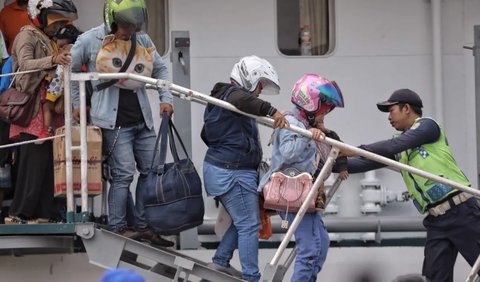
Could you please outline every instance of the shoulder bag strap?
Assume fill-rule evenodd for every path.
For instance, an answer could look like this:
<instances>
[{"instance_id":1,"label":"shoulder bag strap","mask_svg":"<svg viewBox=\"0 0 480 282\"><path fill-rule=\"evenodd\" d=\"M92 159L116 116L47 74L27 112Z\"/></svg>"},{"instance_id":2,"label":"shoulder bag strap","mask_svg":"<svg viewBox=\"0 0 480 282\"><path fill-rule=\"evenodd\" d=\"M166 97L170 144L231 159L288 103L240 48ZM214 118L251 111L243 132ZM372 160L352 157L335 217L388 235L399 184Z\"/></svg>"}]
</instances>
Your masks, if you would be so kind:
<instances>
[{"instance_id":1,"label":"shoulder bag strap","mask_svg":"<svg viewBox=\"0 0 480 282\"><path fill-rule=\"evenodd\" d=\"M10 83L8 88L12 88L12 87L14 84L17 74L18 70L17 73L16 71Z\"/></svg>"},{"instance_id":2,"label":"shoulder bag strap","mask_svg":"<svg viewBox=\"0 0 480 282\"><path fill-rule=\"evenodd\" d=\"M168 135L167 135L169 130L168 127L170 118L169 118L167 113L163 113L160 127L155 146L153 158L152 159L151 170L154 168L155 164L156 157L158 150L159 144L160 146L160 153L157 173L163 173L163 167L165 163L166 157L166 152L167 146L166 144Z\"/></svg>"},{"instance_id":3,"label":"shoulder bag strap","mask_svg":"<svg viewBox=\"0 0 480 282\"><path fill-rule=\"evenodd\" d=\"M131 40L131 47L124 63L121 68L120 67L119 73L124 72L127 70L132 61L134 56L137 43L136 37L136 33L132 35ZM99 91L107 88L113 85L117 82L118 82L118 79L114 79L101 83L96 86L96 91Z\"/></svg>"}]
</instances>

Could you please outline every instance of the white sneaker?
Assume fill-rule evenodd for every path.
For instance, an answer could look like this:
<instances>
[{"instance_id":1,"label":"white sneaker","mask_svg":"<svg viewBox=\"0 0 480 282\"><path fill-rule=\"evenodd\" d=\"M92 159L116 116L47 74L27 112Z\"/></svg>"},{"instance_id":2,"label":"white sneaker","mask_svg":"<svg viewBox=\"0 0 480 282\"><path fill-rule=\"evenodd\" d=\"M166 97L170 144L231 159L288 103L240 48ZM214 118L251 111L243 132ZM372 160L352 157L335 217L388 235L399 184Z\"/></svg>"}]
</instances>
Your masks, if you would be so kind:
<instances>
[{"instance_id":1,"label":"white sneaker","mask_svg":"<svg viewBox=\"0 0 480 282\"><path fill-rule=\"evenodd\" d=\"M210 262L212 263L208 263L207 266L218 271L225 273L238 278L242 278L242 272L241 272L233 267L232 266L228 267L226 267Z\"/></svg>"}]
</instances>

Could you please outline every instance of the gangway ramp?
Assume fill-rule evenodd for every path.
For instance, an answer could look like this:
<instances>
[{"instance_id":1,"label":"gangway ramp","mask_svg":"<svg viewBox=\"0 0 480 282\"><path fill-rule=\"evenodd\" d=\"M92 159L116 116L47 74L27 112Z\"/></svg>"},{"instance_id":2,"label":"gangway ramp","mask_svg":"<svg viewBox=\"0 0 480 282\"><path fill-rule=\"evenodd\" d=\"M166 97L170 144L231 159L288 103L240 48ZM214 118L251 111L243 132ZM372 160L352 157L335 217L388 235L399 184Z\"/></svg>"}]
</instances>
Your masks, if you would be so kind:
<instances>
[{"instance_id":1,"label":"gangway ramp","mask_svg":"<svg viewBox=\"0 0 480 282\"><path fill-rule=\"evenodd\" d=\"M211 268L205 262L178 252L174 250L160 247L157 248L122 236L106 230L95 227L93 224L84 224L82 225L77 225L77 235L81 237L87 253L90 263L106 269L121 268L126 268L131 269L139 273L148 281L210 281L215 282L219 281L232 282L245 281L229 275Z\"/></svg>"},{"instance_id":2,"label":"gangway ramp","mask_svg":"<svg viewBox=\"0 0 480 282\"><path fill-rule=\"evenodd\" d=\"M16 224L0 225L0 255L12 255L16 256L60 253L74 253L78 247L78 237L82 242L90 263L105 269L126 268L136 271L148 281L200 281L204 282L213 281L238 282L243 280L213 269L208 266L207 262L194 258L171 249L160 247L154 247L122 236L107 230L99 228L95 223L80 223L33 224Z\"/></svg>"}]
</instances>

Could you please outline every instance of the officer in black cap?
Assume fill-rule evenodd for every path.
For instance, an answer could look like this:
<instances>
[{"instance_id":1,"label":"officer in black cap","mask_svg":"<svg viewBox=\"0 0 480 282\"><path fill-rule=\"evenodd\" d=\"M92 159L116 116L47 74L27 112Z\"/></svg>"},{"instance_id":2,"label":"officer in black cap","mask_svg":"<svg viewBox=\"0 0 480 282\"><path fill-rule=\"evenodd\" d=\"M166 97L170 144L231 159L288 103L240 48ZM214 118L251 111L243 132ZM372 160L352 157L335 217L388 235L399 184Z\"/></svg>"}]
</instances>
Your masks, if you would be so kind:
<instances>
[{"instance_id":1,"label":"officer in black cap","mask_svg":"<svg viewBox=\"0 0 480 282\"><path fill-rule=\"evenodd\" d=\"M426 214L423 224L427 230L422 274L430 281L444 281L453 282L453 271L456 258L459 252L470 265L474 264L480 253L480 246L478 242L480 235L480 206L477 199L470 194L458 190L454 188L419 176L402 170L402 176L415 206L421 214ZM431 118L422 117L423 103L418 94L409 89L399 89L394 92L387 101L376 103L380 111L389 113L388 118L390 125L402 133L393 138L366 145L358 146L362 149L387 157L416 168L450 180L466 186L471 186L470 182L458 166L451 150L448 145L445 133L438 123ZM363 172L384 167L386 165L360 157L355 157L353 153L341 151L343 155L353 157L348 159L348 169L349 173Z\"/></svg>"},{"instance_id":2,"label":"officer in black cap","mask_svg":"<svg viewBox=\"0 0 480 282\"><path fill-rule=\"evenodd\" d=\"M423 105L422 101L418 94L413 91L409 89L400 89L393 92L393 93L388 100L383 102L377 103L377 106L380 111L384 112L388 112L390 106L402 103L417 107L421 109Z\"/></svg>"}]
</instances>

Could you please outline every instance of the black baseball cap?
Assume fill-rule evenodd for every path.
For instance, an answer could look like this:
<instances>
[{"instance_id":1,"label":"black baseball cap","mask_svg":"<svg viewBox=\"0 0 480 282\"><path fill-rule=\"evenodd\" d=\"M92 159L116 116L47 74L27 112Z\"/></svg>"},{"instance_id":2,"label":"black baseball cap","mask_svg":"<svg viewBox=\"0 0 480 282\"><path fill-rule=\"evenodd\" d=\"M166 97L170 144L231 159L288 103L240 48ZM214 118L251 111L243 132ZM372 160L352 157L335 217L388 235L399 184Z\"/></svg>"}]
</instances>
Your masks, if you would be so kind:
<instances>
[{"instance_id":1,"label":"black baseball cap","mask_svg":"<svg viewBox=\"0 0 480 282\"><path fill-rule=\"evenodd\" d=\"M377 103L377 106L380 111L384 112L388 112L390 106L401 103L409 104L413 106L418 106L416 107L423 108L423 104L421 99L417 93L409 89L400 89L393 92L393 93L387 101Z\"/></svg>"}]
</instances>

